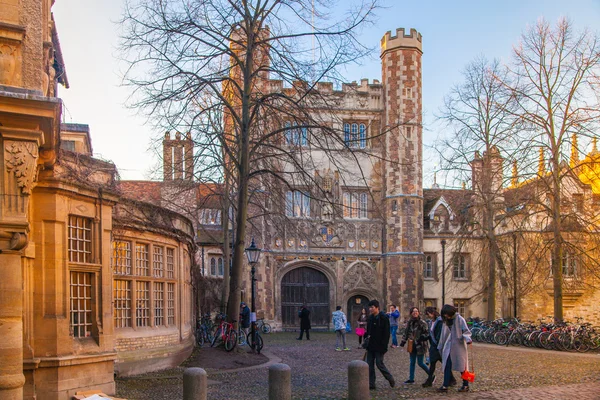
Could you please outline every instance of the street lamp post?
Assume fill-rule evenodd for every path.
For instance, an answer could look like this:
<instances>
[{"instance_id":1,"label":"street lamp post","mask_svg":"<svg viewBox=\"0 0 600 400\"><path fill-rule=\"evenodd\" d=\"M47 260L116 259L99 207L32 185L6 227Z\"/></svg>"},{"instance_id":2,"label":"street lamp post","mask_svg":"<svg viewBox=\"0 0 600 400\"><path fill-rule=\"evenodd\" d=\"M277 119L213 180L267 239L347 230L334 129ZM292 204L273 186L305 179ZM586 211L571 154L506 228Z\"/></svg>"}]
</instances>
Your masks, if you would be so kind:
<instances>
[{"instance_id":1,"label":"street lamp post","mask_svg":"<svg viewBox=\"0 0 600 400\"><path fill-rule=\"evenodd\" d=\"M441 239L442 253L442 306L446 304L445 301L445 269L446 265L445 258L445 251L446 241L444 238L442 241Z\"/></svg>"},{"instance_id":2,"label":"street lamp post","mask_svg":"<svg viewBox=\"0 0 600 400\"><path fill-rule=\"evenodd\" d=\"M513 295L514 305L513 303L514 311L514 318L517 318L517 310L518 312L517 305L517 263L517 235L514 231L512 235L513 243Z\"/></svg>"},{"instance_id":3,"label":"street lamp post","mask_svg":"<svg viewBox=\"0 0 600 400\"><path fill-rule=\"evenodd\" d=\"M251 266L251 331L252 343L256 346L256 338L255 334L256 330L256 317L255 294L255 281L256 265L260 257L261 249L257 247L255 243L254 238L252 238L251 244L245 251L248 261Z\"/></svg>"}]
</instances>

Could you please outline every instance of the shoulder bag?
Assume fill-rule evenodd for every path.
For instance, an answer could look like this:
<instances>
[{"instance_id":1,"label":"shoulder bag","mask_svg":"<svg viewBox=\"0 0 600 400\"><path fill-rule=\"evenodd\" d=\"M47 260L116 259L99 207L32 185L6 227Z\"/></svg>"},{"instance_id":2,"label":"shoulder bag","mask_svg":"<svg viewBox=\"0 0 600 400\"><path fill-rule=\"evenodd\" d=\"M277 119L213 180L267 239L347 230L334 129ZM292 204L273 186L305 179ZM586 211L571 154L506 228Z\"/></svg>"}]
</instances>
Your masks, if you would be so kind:
<instances>
[{"instance_id":1,"label":"shoulder bag","mask_svg":"<svg viewBox=\"0 0 600 400\"><path fill-rule=\"evenodd\" d=\"M406 346L407 352L412 353L413 349L414 341L413 339L408 339L407 344L407 348Z\"/></svg>"}]
</instances>

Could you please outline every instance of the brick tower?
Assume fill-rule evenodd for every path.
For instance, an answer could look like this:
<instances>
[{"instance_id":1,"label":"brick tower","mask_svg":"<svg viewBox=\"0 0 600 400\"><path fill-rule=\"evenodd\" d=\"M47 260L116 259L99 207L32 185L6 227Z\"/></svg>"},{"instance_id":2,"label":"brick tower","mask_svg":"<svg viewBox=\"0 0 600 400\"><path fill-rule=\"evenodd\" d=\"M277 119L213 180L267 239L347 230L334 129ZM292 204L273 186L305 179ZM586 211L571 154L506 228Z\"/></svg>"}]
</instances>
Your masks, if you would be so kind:
<instances>
[{"instance_id":1,"label":"brick tower","mask_svg":"<svg viewBox=\"0 0 600 400\"><path fill-rule=\"evenodd\" d=\"M384 181L384 209L386 214L383 235L385 300L387 304L395 303L404 310L413 305L417 306L423 297L422 279L420 274L423 254L423 238L422 141L422 77L421 72L422 36L414 29L410 29L410 34L406 35L404 29L396 29L395 37L388 31L381 40L381 50L384 112L383 127L387 132L385 139L383 171Z\"/></svg>"}]
</instances>

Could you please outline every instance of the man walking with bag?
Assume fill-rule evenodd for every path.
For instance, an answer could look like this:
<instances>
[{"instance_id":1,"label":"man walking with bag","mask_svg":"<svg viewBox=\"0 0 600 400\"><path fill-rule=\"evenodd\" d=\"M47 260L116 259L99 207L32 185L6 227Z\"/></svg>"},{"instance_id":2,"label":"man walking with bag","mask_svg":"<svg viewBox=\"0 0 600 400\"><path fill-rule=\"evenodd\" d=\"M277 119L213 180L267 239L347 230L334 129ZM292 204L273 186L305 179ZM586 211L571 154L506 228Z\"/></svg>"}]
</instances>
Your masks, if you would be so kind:
<instances>
[{"instance_id":1,"label":"man walking with bag","mask_svg":"<svg viewBox=\"0 0 600 400\"><path fill-rule=\"evenodd\" d=\"M387 351L390 337L390 325L389 320L385 312L380 311L380 306L378 300L371 300L368 304L370 314L367 325L367 330L363 346L367 350L366 359L369 366L369 386L370 390L376 390L376 385L375 364L392 388L395 386L395 380L387 368L384 363L384 355Z\"/></svg>"}]
</instances>

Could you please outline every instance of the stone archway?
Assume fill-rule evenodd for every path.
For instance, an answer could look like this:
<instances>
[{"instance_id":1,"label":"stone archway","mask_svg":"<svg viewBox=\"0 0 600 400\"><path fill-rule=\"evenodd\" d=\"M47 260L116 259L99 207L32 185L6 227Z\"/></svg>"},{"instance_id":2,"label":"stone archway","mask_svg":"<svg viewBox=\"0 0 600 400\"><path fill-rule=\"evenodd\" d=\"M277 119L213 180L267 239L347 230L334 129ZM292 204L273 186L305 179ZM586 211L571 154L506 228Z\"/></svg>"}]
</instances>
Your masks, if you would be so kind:
<instances>
[{"instance_id":1,"label":"stone archway","mask_svg":"<svg viewBox=\"0 0 600 400\"><path fill-rule=\"evenodd\" d=\"M299 327L298 311L304 303L311 312L311 325L314 327L323 327L328 326L330 319L330 287L329 280L323 272L309 266L301 266L288 272L281 278L281 317L283 328Z\"/></svg>"}]
</instances>

